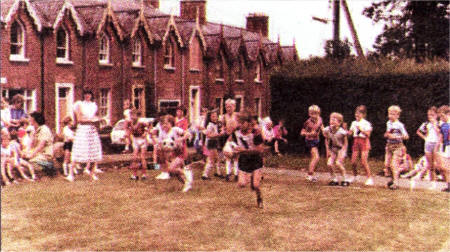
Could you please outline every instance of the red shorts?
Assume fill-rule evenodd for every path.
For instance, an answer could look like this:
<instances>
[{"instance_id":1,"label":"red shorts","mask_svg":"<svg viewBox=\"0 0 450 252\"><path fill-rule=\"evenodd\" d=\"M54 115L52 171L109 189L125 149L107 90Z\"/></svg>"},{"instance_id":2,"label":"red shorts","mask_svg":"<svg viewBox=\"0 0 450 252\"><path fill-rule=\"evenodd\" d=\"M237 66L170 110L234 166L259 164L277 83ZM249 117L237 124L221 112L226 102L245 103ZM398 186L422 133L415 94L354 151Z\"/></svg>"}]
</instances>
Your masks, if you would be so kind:
<instances>
[{"instance_id":1,"label":"red shorts","mask_svg":"<svg viewBox=\"0 0 450 252\"><path fill-rule=\"evenodd\" d=\"M353 152L358 151L369 151L371 148L371 146L369 138L365 138L357 137L353 139L355 140L354 141L353 143L352 150Z\"/></svg>"}]
</instances>

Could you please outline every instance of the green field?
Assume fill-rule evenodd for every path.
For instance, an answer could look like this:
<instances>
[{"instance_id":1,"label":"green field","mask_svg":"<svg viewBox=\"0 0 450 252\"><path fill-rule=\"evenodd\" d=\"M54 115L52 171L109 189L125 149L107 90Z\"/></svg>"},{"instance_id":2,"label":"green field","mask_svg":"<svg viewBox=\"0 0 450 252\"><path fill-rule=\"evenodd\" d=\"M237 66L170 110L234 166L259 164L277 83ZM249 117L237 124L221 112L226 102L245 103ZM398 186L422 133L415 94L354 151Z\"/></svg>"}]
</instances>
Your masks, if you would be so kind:
<instances>
[{"instance_id":1,"label":"green field","mask_svg":"<svg viewBox=\"0 0 450 252\"><path fill-rule=\"evenodd\" d=\"M450 250L450 229L449 194L427 191L390 190L352 186L348 188L327 187L324 183L308 184L303 178L273 175L266 175L263 182L264 209L257 209L254 193L248 188L240 190L235 183L214 179L210 181L199 180L200 170L196 170L194 189L185 194L181 193L182 184L174 179L167 181L159 181L152 179L158 172L150 171L151 178L146 181L133 182L128 179L129 173L125 168L101 174L98 182L92 182L85 176L78 177L74 183L69 183L60 177L53 179L46 178L36 183L24 183L3 188L1 193L2 199L2 250L212 250L444 250Z\"/></svg>"}]
</instances>

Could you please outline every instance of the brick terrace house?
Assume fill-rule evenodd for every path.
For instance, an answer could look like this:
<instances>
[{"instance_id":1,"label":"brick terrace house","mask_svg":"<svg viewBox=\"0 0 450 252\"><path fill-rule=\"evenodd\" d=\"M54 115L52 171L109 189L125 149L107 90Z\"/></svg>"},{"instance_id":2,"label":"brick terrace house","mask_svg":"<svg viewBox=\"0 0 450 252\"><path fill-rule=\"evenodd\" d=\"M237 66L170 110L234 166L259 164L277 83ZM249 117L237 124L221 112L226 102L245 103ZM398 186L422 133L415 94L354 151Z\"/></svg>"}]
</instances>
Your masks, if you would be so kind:
<instances>
[{"instance_id":1,"label":"brick terrace house","mask_svg":"<svg viewBox=\"0 0 450 252\"><path fill-rule=\"evenodd\" d=\"M81 93L84 87L93 91L99 108L99 115L112 123L122 118L122 100L131 99L134 106L149 118L162 109L172 110L179 105L187 106L190 121L199 116L201 107L218 106L223 111L225 97L234 97L238 103L238 110L248 108L255 111L261 116L268 115L270 107L269 71L275 66L298 60L296 46L281 46L279 42L273 42L268 39L268 17L263 14L248 14L247 25L243 28L208 22L206 18L206 0L180 0L180 16L165 14L159 10L159 0L1 0L1 88L3 97L11 97L19 92L26 97L25 111L30 112L35 110L44 112L48 125L59 132L60 122L65 116L70 114L74 101L81 98Z\"/></svg>"}]
</instances>

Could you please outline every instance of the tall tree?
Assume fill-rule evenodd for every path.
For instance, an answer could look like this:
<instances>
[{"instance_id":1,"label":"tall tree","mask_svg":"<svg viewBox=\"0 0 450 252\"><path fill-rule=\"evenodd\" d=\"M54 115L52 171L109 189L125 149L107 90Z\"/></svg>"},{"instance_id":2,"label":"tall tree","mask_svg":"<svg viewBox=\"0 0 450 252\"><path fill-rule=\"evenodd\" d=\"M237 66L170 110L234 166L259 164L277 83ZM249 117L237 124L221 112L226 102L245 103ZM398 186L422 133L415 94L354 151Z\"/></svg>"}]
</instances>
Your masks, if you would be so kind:
<instances>
[{"instance_id":1,"label":"tall tree","mask_svg":"<svg viewBox=\"0 0 450 252\"><path fill-rule=\"evenodd\" d=\"M376 39L374 47L377 53L386 56L393 56L410 58L414 58L419 62L423 61L426 57L430 59L435 57L449 59L449 41L450 1L423 1L401 0L378 0L364 10L363 14L371 19L375 22L383 21L385 23L383 32Z\"/></svg>"}]
</instances>

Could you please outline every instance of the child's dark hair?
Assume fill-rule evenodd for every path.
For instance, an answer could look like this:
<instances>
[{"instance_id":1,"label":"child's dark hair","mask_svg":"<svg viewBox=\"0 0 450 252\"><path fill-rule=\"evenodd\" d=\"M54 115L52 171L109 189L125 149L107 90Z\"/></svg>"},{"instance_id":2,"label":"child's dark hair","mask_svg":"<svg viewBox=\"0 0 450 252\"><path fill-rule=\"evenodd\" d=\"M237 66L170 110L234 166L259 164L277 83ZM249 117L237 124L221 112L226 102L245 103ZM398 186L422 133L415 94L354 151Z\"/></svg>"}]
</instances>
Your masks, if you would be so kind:
<instances>
[{"instance_id":1,"label":"child's dark hair","mask_svg":"<svg viewBox=\"0 0 450 252\"><path fill-rule=\"evenodd\" d=\"M360 105L356 107L356 112L357 112L364 115L365 117L367 113L367 109L365 105Z\"/></svg>"},{"instance_id":2,"label":"child's dark hair","mask_svg":"<svg viewBox=\"0 0 450 252\"><path fill-rule=\"evenodd\" d=\"M206 117L204 128L207 128L208 125L211 121L211 115L214 113L218 114L218 109L214 109L216 108L212 109L209 109Z\"/></svg>"},{"instance_id":3,"label":"child's dark hair","mask_svg":"<svg viewBox=\"0 0 450 252\"><path fill-rule=\"evenodd\" d=\"M63 126L67 126L69 123L73 121L71 117L70 116L66 116L63 120L62 122Z\"/></svg>"},{"instance_id":4,"label":"child's dark hair","mask_svg":"<svg viewBox=\"0 0 450 252\"><path fill-rule=\"evenodd\" d=\"M84 100L85 93L86 94L90 94L91 96L91 100L94 100L94 95L92 91L87 89L85 89L84 91L83 89L82 96L82 100Z\"/></svg>"},{"instance_id":5,"label":"child's dark hair","mask_svg":"<svg viewBox=\"0 0 450 252\"><path fill-rule=\"evenodd\" d=\"M175 125L175 118L171 115L166 115L162 117L160 121L162 125L163 124L166 122L170 123L172 127Z\"/></svg>"},{"instance_id":6,"label":"child's dark hair","mask_svg":"<svg viewBox=\"0 0 450 252\"><path fill-rule=\"evenodd\" d=\"M183 116L187 115L186 114L186 108L183 106L181 105L177 107L176 110L181 110L183 112Z\"/></svg>"}]
</instances>

